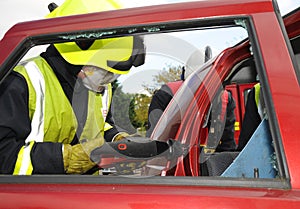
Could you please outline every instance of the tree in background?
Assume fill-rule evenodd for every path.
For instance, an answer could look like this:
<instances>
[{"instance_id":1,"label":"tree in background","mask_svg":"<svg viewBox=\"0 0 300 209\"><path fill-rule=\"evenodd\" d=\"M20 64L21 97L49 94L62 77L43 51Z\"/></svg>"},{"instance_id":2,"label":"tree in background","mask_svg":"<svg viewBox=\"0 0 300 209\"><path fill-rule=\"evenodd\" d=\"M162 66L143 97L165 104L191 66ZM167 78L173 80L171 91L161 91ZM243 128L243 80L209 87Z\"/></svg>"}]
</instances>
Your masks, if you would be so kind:
<instances>
[{"instance_id":1,"label":"tree in background","mask_svg":"<svg viewBox=\"0 0 300 209\"><path fill-rule=\"evenodd\" d=\"M141 128L141 131L145 131L146 129L148 118L148 110L151 99L152 98L144 94L136 94L134 98L134 109L135 115L133 119L136 126L137 127Z\"/></svg>"},{"instance_id":2,"label":"tree in background","mask_svg":"<svg viewBox=\"0 0 300 209\"><path fill-rule=\"evenodd\" d=\"M113 96L111 110L114 119L117 126L131 134L135 133L139 130L139 134L143 134L147 127L148 115L148 110L150 102L152 97L145 94L131 94L123 92L122 87L118 81L114 81L112 84L113 92ZM181 76L182 72L182 66L177 66L167 65L160 73L154 76L153 81L156 85L152 86L143 85L143 88L152 95L156 89L162 87L160 86L169 82L179 80Z\"/></svg>"},{"instance_id":3,"label":"tree in background","mask_svg":"<svg viewBox=\"0 0 300 209\"><path fill-rule=\"evenodd\" d=\"M158 86L159 89L160 87L160 86L169 82L176 81L176 80L180 80L182 72L182 66L173 66L169 64L166 68L164 68L162 72L157 75L154 76L154 81Z\"/></svg>"},{"instance_id":4,"label":"tree in background","mask_svg":"<svg viewBox=\"0 0 300 209\"><path fill-rule=\"evenodd\" d=\"M115 123L118 127L131 134L135 133L136 131L136 125L133 120L135 118L134 103L134 94L124 93L122 89L122 87L118 81L117 80L112 83L113 95L112 101L111 110Z\"/></svg>"},{"instance_id":5,"label":"tree in background","mask_svg":"<svg viewBox=\"0 0 300 209\"><path fill-rule=\"evenodd\" d=\"M168 64L161 72L156 75L154 75L153 81L151 86L146 84L143 85L143 88L152 95L153 95L156 90L160 88L163 84L181 79L182 70L182 66L174 66L170 64Z\"/></svg>"}]
</instances>

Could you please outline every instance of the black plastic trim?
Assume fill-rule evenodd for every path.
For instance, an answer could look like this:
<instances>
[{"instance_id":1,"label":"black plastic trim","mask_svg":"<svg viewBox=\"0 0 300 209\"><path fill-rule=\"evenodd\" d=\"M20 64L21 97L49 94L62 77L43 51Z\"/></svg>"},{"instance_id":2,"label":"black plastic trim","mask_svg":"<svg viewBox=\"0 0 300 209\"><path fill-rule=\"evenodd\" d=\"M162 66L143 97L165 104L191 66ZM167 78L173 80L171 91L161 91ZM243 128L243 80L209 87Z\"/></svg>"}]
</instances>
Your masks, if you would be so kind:
<instances>
[{"instance_id":1,"label":"black plastic trim","mask_svg":"<svg viewBox=\"0 0 300 209\"><path fill-rule=\"evenodd\" d=\"M121 184L142 185L179 186L200 186L223 187L248 188L264 188L285 189L289 189L290 187L289 183L283 179L265 179L235 178L213 177L177 177L167 176L163 177L159 176L147 177L135 177L121 176L107 176L71 175L73 176L65 175L44 175L42 176L37 175L33 176L0 176L0 185L3 184L93 184L100 185L98 184L109 185Z\"/></svg>"}]
</instances>

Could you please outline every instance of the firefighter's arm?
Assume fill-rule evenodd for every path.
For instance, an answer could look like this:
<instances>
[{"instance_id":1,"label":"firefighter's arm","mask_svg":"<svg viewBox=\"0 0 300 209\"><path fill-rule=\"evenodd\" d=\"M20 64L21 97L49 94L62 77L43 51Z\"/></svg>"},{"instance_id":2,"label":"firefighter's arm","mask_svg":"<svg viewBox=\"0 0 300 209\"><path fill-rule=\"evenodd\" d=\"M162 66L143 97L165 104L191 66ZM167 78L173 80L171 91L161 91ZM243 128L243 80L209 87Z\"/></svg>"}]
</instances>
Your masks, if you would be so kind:
<instances>
[{"instance_id":1,"label":"firefighter's arm","mask_svg":"<svg viewBox=\"0 0 300 209\"><path fill-rule=\"evenodd\" d=\"M36 143L33 141L26 143L25 141L31 130L31 126L30 115L33 115L28 111L29 103L29 98L28 85L24 77L18 72L25 71L24 66L18 66L14 69L17 71L12 71L1 84L0 97L0 123L0 149L2 150L0 154L1 161L0 170L1 174L27 175L34 174L59 174L63 173L63 168L61 156L61 143L49 143L51 142Z\"/></svg>"},{"instance_id":2,"label":"firefighter's arm","mask_svg":"<svg viewBox=\"0 0 300 209\"><path fill-rule=\"evenodd\" d=\"M184 151L182 144L178 141L173 140L169 140L165 142L150 140L146 138L138 137L127 137L117 142L104 142L103 138L91 140L72 146L68 145L64 145L64 149L63 154L64 164L66 173L71 174L82 174L87 172L97 164L99 165L103 158L121 158L142 160L146 160L161 156L167 157L169 159L175 158L181 156Z\"/></svg>"}]
</instances>

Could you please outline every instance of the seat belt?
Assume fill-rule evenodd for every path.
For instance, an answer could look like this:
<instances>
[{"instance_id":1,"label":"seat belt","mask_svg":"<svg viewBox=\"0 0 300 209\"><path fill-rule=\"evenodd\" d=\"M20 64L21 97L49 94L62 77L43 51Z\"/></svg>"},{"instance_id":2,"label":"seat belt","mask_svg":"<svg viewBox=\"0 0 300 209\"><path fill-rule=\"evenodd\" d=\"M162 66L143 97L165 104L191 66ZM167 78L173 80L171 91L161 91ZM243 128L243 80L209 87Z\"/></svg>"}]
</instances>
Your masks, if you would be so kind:
<instances>
[{"instance_id":1,"label":"seat belt","mask_svg":"<svg viewBox=\"0 0 300 209\"><path fill-rule=\"evenodd\" d=\"M210 124L207 143L206 144L203 148L200 154L200 163L202 163L206 161L215 151L220 142L225 126L226 122L226 114L228 99L228 91L224 90L226 91L221 91L213 102L210 115Z\"/></svg>"}]
</instances>

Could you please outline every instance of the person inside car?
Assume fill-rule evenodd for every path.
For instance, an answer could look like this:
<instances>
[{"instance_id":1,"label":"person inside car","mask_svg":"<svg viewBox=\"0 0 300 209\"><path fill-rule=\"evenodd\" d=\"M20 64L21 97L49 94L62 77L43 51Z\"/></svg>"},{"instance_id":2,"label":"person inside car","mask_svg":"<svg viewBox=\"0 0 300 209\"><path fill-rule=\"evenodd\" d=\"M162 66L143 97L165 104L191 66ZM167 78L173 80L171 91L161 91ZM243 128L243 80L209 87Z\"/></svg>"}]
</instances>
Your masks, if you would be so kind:
<instances>
[{"instance_id":1,"label":"person inside car","mask_svg":"<svg viewBox=\"0 0 300 209\"><path fill-rule=\"evenodd\" d=\"M148 128L146 134L147 137L151 137L153 131L160 118L175 94L180 87L184 81L184 77L189 77L196 70L207 60L201 52L197 50L193 53L188 60L181 76L181 80L170 82L166 84L162 85L160 89L156 90L151 100L148 112ZM219 106L223 106L226 108L221 108L220 114L226 114L225 126L223 132L220 139L218 139L217 147L215 147L215 151L219 152L226 151L234 151L236 148L236 144L234 138L234 130L235 116L234 112L235 108L235 102L230 92L225 89L220 96ZM208 124L211 125L210 121Z\"/></svg>"},{"instance_id":2,"label":"person inside car","mask_svg":"<svg viewBox=\"0 0 300 209\"><path fill-rule=\"evenodd\" d=\"M239 142L238 145L237 150L240 151L244 148L259 125L264 117L266 116L265 104L264 103L263 97L261 91L260 83L258 83L254 85L254 86L249 92L247 96L247 100L245 110L241 131L239 138Z\"/></svg>"}]
</instances>

